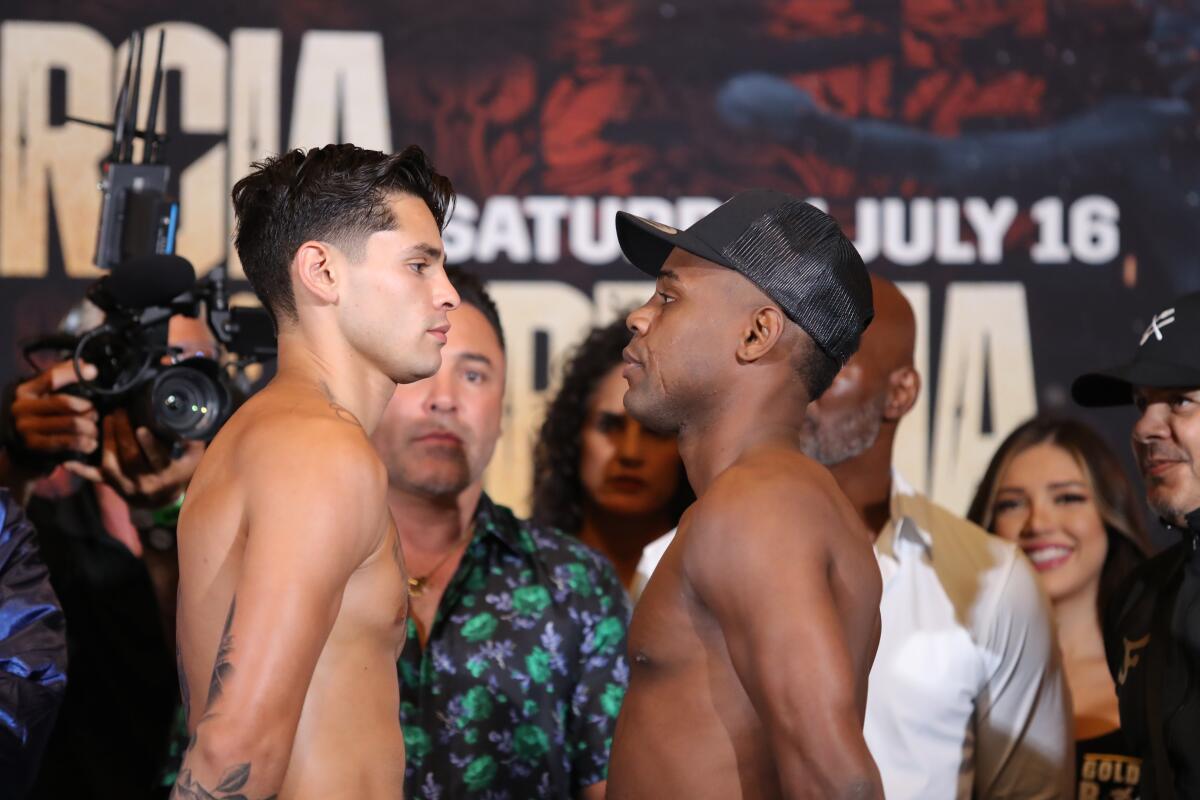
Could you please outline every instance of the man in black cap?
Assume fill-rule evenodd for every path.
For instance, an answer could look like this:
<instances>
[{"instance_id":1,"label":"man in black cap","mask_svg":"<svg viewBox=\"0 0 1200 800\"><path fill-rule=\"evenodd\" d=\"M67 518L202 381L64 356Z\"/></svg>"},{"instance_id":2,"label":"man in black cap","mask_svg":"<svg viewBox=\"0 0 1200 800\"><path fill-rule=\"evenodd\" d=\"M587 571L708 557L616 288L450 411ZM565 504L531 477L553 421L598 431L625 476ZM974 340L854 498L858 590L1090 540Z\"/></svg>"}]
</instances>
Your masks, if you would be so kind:
<instances>
[{"instance_id":1,"label":"man in black cap","mask_svg":"<svg viewBox=\"0 0 1200 800\"><path fill-rule=\"evenodd\" d=\"M868 674L879 639L880 575L867 531L827 470L799 452L806 405L828 387L873 315L869 278L860 257L832 219L812 206L777 192L751 191L739 194L683 232L622 213L616 219L623 253L639 268L657 277L656 295L627 318L635 337L625 351L626 407L634 418L652 430L678 434L679 449L697 497L640 599L630 630L631 679L614 738L608 786L609 798L882 797L880 778L862 734Z\"/></svg>"},{"instance_id":2,"label":"man in black cap","mask_svg":"<svg viewBox=\"0 0 1200 800\"><path fill-rule=\"evenodd\" d=\"M1200 545L1200 292L1183 296L1151 319L1131 363L1078 378L1071 389L1076 401L1085 406L1112 406L1133 403L1141 413L1133 428L1132 444L1145 484L1148 503L1167 525L1182 533L1182 540L1141 565L1105 611L1104 630L1109 666L1117 685L1122 729L1135 753L1142 756L1140 799L1200 798L1200 556L1195 555Z\"/></svg>"}]
</instances>

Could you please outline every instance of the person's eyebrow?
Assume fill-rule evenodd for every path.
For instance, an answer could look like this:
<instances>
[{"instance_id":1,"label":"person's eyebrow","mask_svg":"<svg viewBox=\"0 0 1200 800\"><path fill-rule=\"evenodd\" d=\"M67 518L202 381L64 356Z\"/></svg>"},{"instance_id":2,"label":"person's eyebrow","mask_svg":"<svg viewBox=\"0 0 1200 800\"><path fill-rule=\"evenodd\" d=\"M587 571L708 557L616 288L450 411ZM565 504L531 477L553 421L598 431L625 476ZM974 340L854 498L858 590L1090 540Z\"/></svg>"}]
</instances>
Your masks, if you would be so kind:
<instances>
[{"instance_id":1,"label":"person's eyebrow","mask_svg":"<svg viewBox=\"0 0 1200 800\"><path fill-rule=\"evenodd\" d=\"M1024 494L1025 490L1019 487L1007 486L1001 486L996 489L996 494L1007 493L1017 493Z\"/></svg>"},{"instance_id":2,"label":"person's eyebrow","mask_svg":"<svg viewBox=\"0 0 1200 800\"><path fill-rule=\"evenodd\" d=\"M475 352L464 352L457 357L459 362L465 361L482 363L490 367L494 366L492 360L487 356L481 353Z\"/></svg>"},{"instance_id":3,"label":"person's eyebrow","mask_svg":"<svg viewBox=\"0 0 1200 800\"><path fill-rule=\"evenodd\" d=\"M419 243L413 245L406 249L404 253L405 257L416 255L423 255L431 259L437 260L443 257L443 250L438 246L427 243Z\"/></svg>"},{"instance_id":4,"label":"person's eyebrow","mask_svg":"<svg viewBox=\"0 0 1200 800\"><path fill-rule=\"evenodd\" d=\"M662 268L659 273L659 277L668 280L678 282L679 278L678 274L673 270L666 268Z\"/></svg>"},{"instance_id":5,"label":"person's eyebrow","mask_svg":"<svg viewBox=\"0 0 1200 800\"><path fill-rule=\"evenodd\" d=\"M1088 488L1086 483L1080 480L1067 480L1050 483L1049 488L1054 489L1069 488L1073 487L1086 489Z\"/></svg>"}]
</instances>

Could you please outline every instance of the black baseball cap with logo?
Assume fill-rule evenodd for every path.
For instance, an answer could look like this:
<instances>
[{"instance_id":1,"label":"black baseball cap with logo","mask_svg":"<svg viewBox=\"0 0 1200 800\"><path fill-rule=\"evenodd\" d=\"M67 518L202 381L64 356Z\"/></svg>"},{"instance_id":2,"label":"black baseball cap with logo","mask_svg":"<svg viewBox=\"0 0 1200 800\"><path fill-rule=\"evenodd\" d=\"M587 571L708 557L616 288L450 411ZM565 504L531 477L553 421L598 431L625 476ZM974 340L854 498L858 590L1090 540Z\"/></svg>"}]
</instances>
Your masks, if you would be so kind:
<instances>
[{"instance_id":1,"label":"black baseball cap with logo","mask_svg":"<svg viewBox=\"0 0 1200 800\"><path fill-rule=\"evenodd\" d=\"M1154 315L1142 336L1133 360L1125 364L1080 376L1072 384L1072 394L1076 402L1085 407L1117 406L1133 403L1133 387L1200 389L1200 291L1179 297L1173 304Z\"/></svg>"},{"instance_id":2,"label":"black baseball cap with logo","mask_svg":"<svg viewBox=\"0 0 1200 800\"><path fill-rule=\"evenodd\" d=\"M733 269L753 282L805 331L823 351L843 365L858 348L860 337L874 315L870 278L858 253L832 217L806 202L777 191L756 189L739 193L683 231L623 212L617 212L616 227L621 250L633 265L655 277L673 249L677 247L712 262Z\"/></svg>"}]
</instances>

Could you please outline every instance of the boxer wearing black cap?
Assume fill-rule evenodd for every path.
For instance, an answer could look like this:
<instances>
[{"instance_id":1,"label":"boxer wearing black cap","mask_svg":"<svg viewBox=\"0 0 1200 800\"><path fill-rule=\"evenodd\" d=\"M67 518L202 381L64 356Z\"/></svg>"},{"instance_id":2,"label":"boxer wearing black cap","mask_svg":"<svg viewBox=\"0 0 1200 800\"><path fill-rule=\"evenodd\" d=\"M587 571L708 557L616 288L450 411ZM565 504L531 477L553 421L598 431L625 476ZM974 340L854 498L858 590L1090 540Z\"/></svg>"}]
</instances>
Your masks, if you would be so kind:
<instances>
[{"instance_id":1,"label":"boxer wearing black cap","mask_svg":"<svg viewBox=\"0 0 1200 800\"><path fill-rule=\"evenodd\" d=\"M1200 798L1200 557L1196 554L1200 546L1200 292L1181 297L1153 317L1142 336L1134 359L1125 365L1079 377L1071 388L1076 401L1085 406L1135 405L1141 413L1131 432L1133 446L1146 488L1148 503L1167 525L1181 531L1182 540L1141 565L1115 593L1103 623L1107 660L1117 686L1121 726L1135 755L1142 756L1140 799Z\"/></svg>"},{"instance_id":2,"label":"boxer wearing black cap","mask_svg":"<svg viewBox=\"0 0 1200 800\"><path fill-rule=\"evenodd\" d=\"M645 427L678 434L680 451L698 500L684 516L677 535L642 594L629 631L632 678L615 731L608 787L609 798L882 797L880 779L862 735L867 679L879 637L880 576L868 533L828 472L798 450L806 405L824 391L854 350L873 313L869 278L858 254L831 218L810 205L777 192L751 191L737 195L684 232L619 213L616 230L628 260L657 278L656 294L627 318L635 337L626 350L627 409Z\"/></svg>"}]
</instances>

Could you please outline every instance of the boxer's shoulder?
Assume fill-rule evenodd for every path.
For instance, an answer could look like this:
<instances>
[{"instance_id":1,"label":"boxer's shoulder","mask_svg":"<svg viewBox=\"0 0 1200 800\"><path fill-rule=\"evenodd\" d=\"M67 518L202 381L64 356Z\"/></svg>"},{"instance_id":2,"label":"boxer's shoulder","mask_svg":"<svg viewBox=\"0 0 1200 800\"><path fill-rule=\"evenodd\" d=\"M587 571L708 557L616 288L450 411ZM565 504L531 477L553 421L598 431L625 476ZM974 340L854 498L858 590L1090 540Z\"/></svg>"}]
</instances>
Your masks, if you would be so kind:
<instances>
[{"instance_id":1,"label":"boxer's shoulder","mask_svg":"<svg viewBox=\"0 0 1200 800\"><path fill-rule=\"evenodd\" d=\"M679 527L684 574L694 576L735 563L754 564L756 569L769 567L778 554L784 552L817 562L830 558L836 532L842 527L843 511L821 480L820 469L803 457L778 457L768 454L739 461L718 476L686 514Z\"/></svg>"},{"instance_id":2,"label":"boxer's shoulder","mask_svg":"<svg viewBox=\"0 0 1200 800\"><path fill-rule=\"evenodd\" d=\"M226 449L235 467L252 474L271 474L279 471L259 468L286 465L286 472L294 472L296 468L312 469L319 473L349 471L349 476L362 477L377 473L383 475L383 468L366 432L352 413L314 388L284 389L271 385L245 403L229 421L214 444Z\"/></svg>"},{"instance_id":3,"label":"boxer's shoulder","mask_svg":"<svg viewBox=\"0 0 1200 800\"><path fill-rule=\"evenodd\" d=\"M749 454L736 462L716 477L691 510L691 523L698 528L715 524L726 525L731 522L755 520L766 527L781 522L790 529L806 525L808 521L818 522L824 514L836 514L840 512L836 499L840 494L832 477L824 468L799 452L784 448L774 448Z\"/></svg>"},{"instance_id":4,"label":"boxer's shoulder","mask_svg":"<svg viewBox=\"0 0 1200 800\"><path fill-rule=\"evenodd\" d=\"M379 548L391 518L386 506L387 472L364 430L317 392L278 392L268 387L241 407L210 446L194 479L195 493L212 501L198 504L224 514L236 510L237 528L263 542L273 538L284 546L301 530L309 531L362 560ZM189 488L188 504L199 503L192 498L193 489Z\"/></svg>"}]
</instances>

